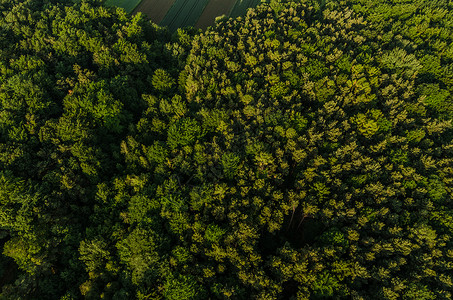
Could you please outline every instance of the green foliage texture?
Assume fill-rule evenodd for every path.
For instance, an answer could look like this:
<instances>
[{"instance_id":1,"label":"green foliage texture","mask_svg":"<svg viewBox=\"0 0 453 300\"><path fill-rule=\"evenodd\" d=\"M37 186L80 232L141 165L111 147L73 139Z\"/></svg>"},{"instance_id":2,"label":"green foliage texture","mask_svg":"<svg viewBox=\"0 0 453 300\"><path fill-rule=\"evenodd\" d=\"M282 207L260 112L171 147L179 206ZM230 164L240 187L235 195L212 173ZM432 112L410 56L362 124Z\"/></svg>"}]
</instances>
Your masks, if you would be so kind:
<instances>
[{"instance_id":1,"label":"green foliage texture","mask_svg":"<svg viewBox=\"0 0 453 300\"><path fill-rule=\"evenodd\" d=\"M203 33L187 27L171 35L139 14L133 16L120 9L108 8L96 1L0 0L0 299L453 299L453 3L448 0L417 0L269 1L235 19L223 19Z\"/></svg>"}]
</instances>

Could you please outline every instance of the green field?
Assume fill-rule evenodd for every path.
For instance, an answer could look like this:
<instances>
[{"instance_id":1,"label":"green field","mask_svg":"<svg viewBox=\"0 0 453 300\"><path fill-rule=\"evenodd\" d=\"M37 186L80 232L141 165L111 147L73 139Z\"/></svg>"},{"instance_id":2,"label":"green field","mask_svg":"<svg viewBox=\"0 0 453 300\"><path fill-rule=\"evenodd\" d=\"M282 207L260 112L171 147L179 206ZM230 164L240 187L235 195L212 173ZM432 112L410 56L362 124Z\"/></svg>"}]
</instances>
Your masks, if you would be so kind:
<instances>
[{"instance_id":1,"label":"green field","mask_svg":"<svg viewBox=\"0 0 453 300\"><path fill-rule=\"evenodd\" d=\"M135 8L141 1L142 0L108 0L104 3L108 6L116 6L124 8L128 13L132 12Z\"/></svg>"},{"instance_id":2,"label":"green field","mask_svg":"<svg viewBox=\"0 0 453 300\"><path fill-rule=\"evenodd\" d=\"M236 18L237 17L245 15L248 9L254 7L255 7L261 3L261 0L237 0L237 1L230 14L230 17Z\"/></svg>"},{"instance_id":3,"label":"green field","mask_svg":"<svg viewBox=\"0 0 453 300\"><path fill-rule=\"evenodd\" d=\"M174 31L178 28L195 25L207 4L209 3L209 0L176 0L176 1L167 13L160 25L164 26L168 26L170 31Z\"/></svg>"}]
</instances>

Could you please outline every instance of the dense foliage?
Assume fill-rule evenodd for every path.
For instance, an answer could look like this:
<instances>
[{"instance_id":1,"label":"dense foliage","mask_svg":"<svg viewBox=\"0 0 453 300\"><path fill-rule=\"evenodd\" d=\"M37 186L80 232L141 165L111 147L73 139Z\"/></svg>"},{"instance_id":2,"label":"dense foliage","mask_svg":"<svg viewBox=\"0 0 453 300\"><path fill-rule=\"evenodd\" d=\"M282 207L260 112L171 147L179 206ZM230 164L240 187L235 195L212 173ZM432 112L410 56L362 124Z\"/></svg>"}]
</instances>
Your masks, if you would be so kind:
<instances>
[{"instance_id":1,"label":"dense foliage","mask_svg":"<svg viewBox=\"0 0 453 300\"><path fill-rule=\"evenodd\" d=\"M60 1L0 0L0 242L3 254L0 259L1 299L452 299L453 281L453 127L453 4L449 1L376 1L354 0L325 2L294 1L265 3L242 18L223 20L205 32L186 29L169 36L167 31L147 21L142 15L131 16L118 9L105 8L93 1L70 6Z\"/></svg>"}]
</instances>

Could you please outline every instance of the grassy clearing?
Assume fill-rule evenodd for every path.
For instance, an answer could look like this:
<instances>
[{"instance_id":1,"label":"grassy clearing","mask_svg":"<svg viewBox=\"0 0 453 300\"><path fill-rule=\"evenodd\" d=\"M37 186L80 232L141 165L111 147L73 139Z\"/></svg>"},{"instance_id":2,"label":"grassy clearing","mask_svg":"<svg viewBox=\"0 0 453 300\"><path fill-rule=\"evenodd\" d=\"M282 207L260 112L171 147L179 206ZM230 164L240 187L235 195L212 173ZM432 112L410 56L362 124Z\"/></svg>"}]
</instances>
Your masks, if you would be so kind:
<instances>
[{"instance_id":1,"label":"grassy clearing","mask_svg":"<svg viewBox=\"0 0 453 300\"><path fill-rule=\"evenodd\" d=\"M129 13L133 11L141 1L142 0L108 0L104 3L108 6L116 6L124 8Z\"/></svg>"},{"instance_id":2,"label":"grassy clearing","mask_svg":"<svg viewBox=\"0 0 453 300\"><path fill-rule=\"evenodd\" d=\"M205 29L209 26L214 25L215 18L222 15L229 15L237 0L210 0L210 1L204 10L197 23L196 24L197 28Z\"/></svg>"},{"instance_id":3,"label":"grassy clearing","mask_svg":"<svg viewBox=\"0 0 453 300\"><path fill-rule=\"evenodd\" d=\"M253 8L257 6L261 3L261 0L237 0L235 5L232 10L229 16L235 18L239 16L244 16L249 8Z\"/></svg>"},{"instance_id":4,"label":"grassy clearing","mask_svg":"<svg viewBox=\"0 0 453 300\"><path fill-rule=\"evenodd\" d=\"M168 26L170 31L175 31L179 28L188 26L192 26L196 23L209 1L210 0L176 0L175 2L166 15L163 19L160 25L164 26Z\"/></svg>"},{"instance_id":5,"label":"grassy clearing","mask_svg":"<svg viewBox=\"0 0 453 300\"><path fill-rule=\"evenodd\" d=\"M172 6L176 0L142 0L140 4L135 8L134 13L141 12L148 16L154 23L159 24L163 19L169 10Z\"/></svg>"}]
</instances>

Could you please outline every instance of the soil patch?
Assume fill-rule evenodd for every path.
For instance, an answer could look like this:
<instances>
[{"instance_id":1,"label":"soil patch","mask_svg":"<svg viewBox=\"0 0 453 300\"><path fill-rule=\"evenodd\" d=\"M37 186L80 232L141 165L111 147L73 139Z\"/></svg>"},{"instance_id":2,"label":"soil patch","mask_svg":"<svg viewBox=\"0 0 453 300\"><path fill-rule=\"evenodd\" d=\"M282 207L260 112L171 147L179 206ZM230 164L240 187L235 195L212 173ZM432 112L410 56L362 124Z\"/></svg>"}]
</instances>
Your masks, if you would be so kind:
<instances>
[{"instance_id":1,"label":"soil patch","mask_svg":"<svg viewBox=\"0 0 453 300\"><path fill-rule=\"evenodd\" d=\"M249 8L253 8L259 5L261 1L262 0L237 0L235 5L232 10L230 16L234 18L241 16L244 16Z\"/></svg>"},{"instance_id":2,"label":"soil patch","mask_svg":"<svg viewBox=\"0 0 453 300\"><path fill-rule=\"evenodd\" d=\"M215 22L215 18L219 16L224 15L228 16L233 8L237 0L211 0L205 8L196 25L197 28L205 29L209 26L213 26Z\"/></svg>"},{"instance_id":3,"label":"soil patch","mask_svg":"<svg viewBox=\"0 0 453 300\"><path fill-rule=\"evenodd\" d=\"M168 11L172 6L176 0L143 0L135 9L133 13L141 12L148 16L154 23L159 24L164 18Z\"/></svg>"}]
</instances>

